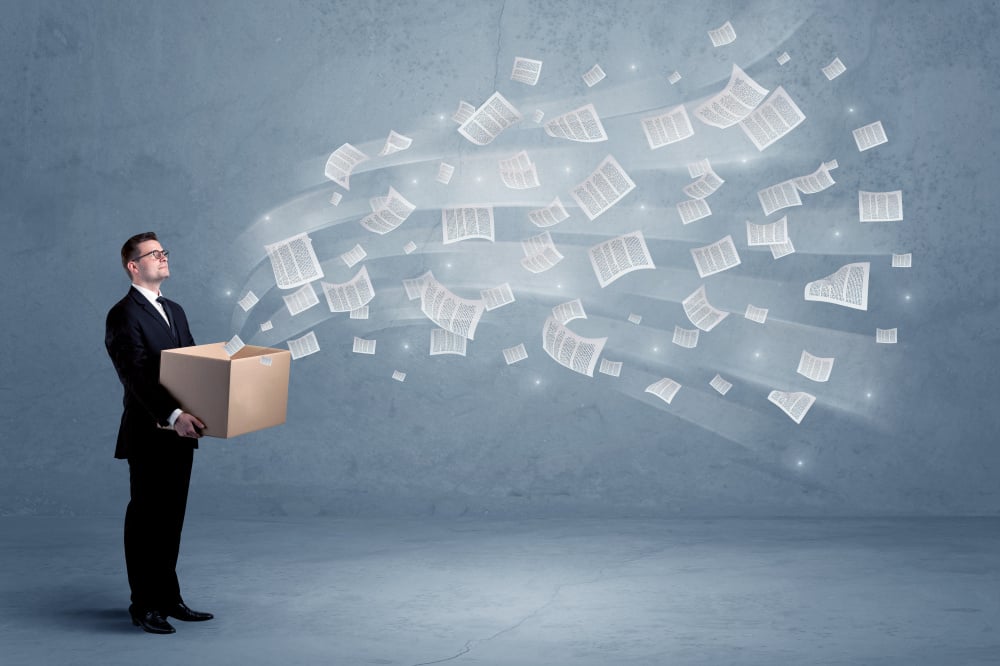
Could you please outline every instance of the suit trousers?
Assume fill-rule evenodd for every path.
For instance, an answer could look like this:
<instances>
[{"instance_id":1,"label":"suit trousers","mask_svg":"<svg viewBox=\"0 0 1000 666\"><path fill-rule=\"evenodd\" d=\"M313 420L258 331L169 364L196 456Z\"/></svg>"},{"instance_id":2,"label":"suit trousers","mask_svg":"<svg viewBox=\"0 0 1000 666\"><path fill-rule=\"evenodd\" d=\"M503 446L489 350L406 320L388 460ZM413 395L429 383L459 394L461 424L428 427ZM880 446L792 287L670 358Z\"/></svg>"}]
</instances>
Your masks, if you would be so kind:
<instances>
[{"instance_id":1,"label":"suit trousers","mask_svg":"<svg viewBox=\"0 0 1000 666\"><path fill-rule=\"evenodd\" d=\"M143 448L141 453L130 455L128 459L130 475L130 499L126 512L124 527L125 557L132 604L137 610L165 610L182 601L176 570L193 460L193 448L172 432L159 433L157 445Z\"/></svg>"}]
</instances>

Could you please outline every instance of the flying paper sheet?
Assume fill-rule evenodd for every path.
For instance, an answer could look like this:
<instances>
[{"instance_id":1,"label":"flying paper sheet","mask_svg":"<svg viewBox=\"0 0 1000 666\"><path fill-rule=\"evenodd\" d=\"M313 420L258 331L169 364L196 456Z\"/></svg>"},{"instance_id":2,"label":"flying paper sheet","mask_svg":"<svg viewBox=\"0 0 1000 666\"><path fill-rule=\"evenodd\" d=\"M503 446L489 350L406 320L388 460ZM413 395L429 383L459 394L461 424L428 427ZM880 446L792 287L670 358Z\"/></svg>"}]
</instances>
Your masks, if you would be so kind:
<instances>
[{"instance_id":1,"label":"flying paper sheet","mask_svg":"<svg viewBox=\"0 0 1000 666\"><path fill-rule=\"evenodd\" d=\"M686 165L689 175L692 179L697 178L707 173L713 169L708 158L689 163Z\"/></svg>"},{"instance_id":2,"label":"flying paper sheet","mask_svg":"<svg viewBox=\"0 0 1000 666\"><path fill-rule=\"evenodd\" d=\"M606 75L602 68L597 63L583 75L583 79L588 87L592 87L597 83L604 79Z\"/></svg>"},{"instance_id":3,"label":"flying paper sheet","mask_svg":"<svg viewBox=\"0 0 1000 666\"><path fill-rule=\"evenodd\" d=\"M590 248L589 255L592 267L602 288L626 274L638 270L655 268L641 231L637 230L598 244Z\"/></svg>"},{"instance_id":4,"label":"flying paper sheet","mask_svg":"<svg viewBox=\"0 0 1000 666\"><path fill-rule=\"evenodd\" d=\"M291 353L291 359L297 359L319 352L320 348L314 332L311 331L301 337L293 340L288 340L287 344Z\"/></svg>"},{"instance_id":5,"label":"flying paper sheet","mask_svg":"<svg viewBox=\"0 0 1000 666\"><path fill-rule=\"evenodd\" d=\"M587 179L573 188L571 195L591 221L609 209L635 188L635 184L612 155L608 155Z\"/></svg>"},{"instance_id":6,"label":"flying paper sheet","mask_svg":"<svg viewBox=\"0 0 1000 666\"><path fill-rule=\"evenodd\" d=\"M481 298L487 311L491 311L516 301L509 283L504 283L496 287L479 291Z\"/></svg>"},{"instance_id":7,"label":"flying paper sheet","mask_svg":"<svg viewBox=\"0 0 1000 666\"><path fill-rule=\"evenodd\" d=\"M740 128L748 136L760 152L785 136L804 121L806 117L783 88L779 86L762 104L740 122Z\"/></svg>"},{"instance_id":8,"label":"flying paper sheet","mask_svg":"<svg viewBox=\"0 0 1000 666\"><path fill-rule=\"evenodd\" d=\"M649 146L653 150L674 143L678 142L693 136L694 131L684 105L678 105L659 115L641 118L641 124Z\"/></svg>"},{"instance_id":9,"label":"flying paper sheet","mask_svg":"<svg viewBox=\"0 0 1000 666\"><path fill-rule=\"evenodd\" d=\"M546 231L521 242L525 257L520 261L523 267L533 273L539 273L549 270L561 261L563 257L554 246L549 232Z\"/></svg>"},{"instance_id":10,"label":"flying paper sheet","mask_svg":"<svg viewBox=\"0 0 1000 666\"><path fill-rule=\"evenodd\" d=\"M549 136L579 142L597 142L606 141L608 137L593 104L591 103L552 119L545 124L545 131Z\"/></svg>"},{"instance_id":11,"label":"flying paper sheet","mask_svg":"<svg viewBox=\"0 0 1000 666\"><path fill-rule=\"evenodd\" d=\"M384 156L408 149L412 143L412 139L391 130L382 149L379 153L379 156Z\"/></svg>"},{"instance_id":12,"label":"flying paper sheet","mask_svg":"<svg viewBox=\"0 0 1000 666\"><path fill-rule=\"evenodd\" d=\"M543 328L543 349L547 354L561 365L586 376L593 377L593 372L599 357L603 351L607 338L585 338L574 333L550 316L546 321Z\"/></svg>"},{"instance_id":13,"label":"flying paper sheet","mask_svg":"<svg viewBox=\"0 0 1000 666\"><path fill-rule=\"evenodd\" d=\"M557 305L552 308L552 316L560 323L564 325L575 319L586 319L587 317L582 301L578 298L568 302Z\"/></svg>"},{"instance_id":14,"label":"flying paper sheet","mask_svg":"<svg viewBox=\"0 0 1000 666\"><path fill-rule=\"evenodd\" d=\"M787 392L776 390L772 390L768 396L768 400L777 406L797 424L801 424L802 420L817 398L810 394L803 392Z\"/></svg>"},{"instance_id":15,"label":"flying paper sheet","mask_svg":"<svg viewBox=\"0 0 1000 666\"><path fill-rule=\"evenodd\" d=\"M453 176L455 170L454 166L444 162L439 163L439 169L436 177L436 181L446 185L449 184Z\"/></svg>"},{"instance_id":16,"label":"flying paper sheet","mask_svg":"<svg viewBox=\"0 0 1000 666\"><path fill-rule=\"evenodd\" d=\"M790 237L783 242L771 244L768 246L771 251L773 259L776 260L785 256L795 253L795 249Z\"/></svg>"},{"instance_id":17,"label":"flying paper sheet","mask_svg":"<svg viewBox=\"0 0 1000 666\"><path fill-rule=\"evenodd\" d=\"M296 291L283 297L286 307L291 315L294 316L318 304L319 300L312 284L306 284Z\"/></svg>"},{"instance_id":18,"label":"flying paper sheet","mask_svg":"<svg viewBox=\"0 0 1000 666\"><path fill-rule=\"evenodd\" d=\"M729 81L723 90L696 108L694 113L697 118L707 125L723 129L731 127L750 115L766 97L769 91L758 84L741 69L733 63Z\"/></svg>"},{"instance_id":19,"label":"flying paper sheet","mask_svg":"<svg viewBox=\"0 0 1000 666\"><path fill-rule=\"evenodd\" d=\"M462 356L466 356L467 344L467 339L464 337L443 329L438 328L431 331L429 355L453 354Z\"/></svg>"},{"instance_id":20,"label":"flying paper sheet","mask_svg":"<svg viewBox=\"0 0 1000 666\"><path fill-rule=\"evenodd\" d=\"M710 164L703 174L695 181L689 184L683 188L683 193L692 199L703 199L714 193L725 181L712 170Z\"/></svg>"},{"instance_id":21,"label":"flying paper sheet","mask_svg":"<svg viewBox=\"0 0 1000 666\"><path fill-rule=\"evenodd\" d=\"M362 219L359 223L366 229L380 235L386 234L396 229L406 220L416 207L392 187L390 186L387 196L373 201L373 212Z\"/></svg>"},{"instance_id":22,"label":"flying paper sheet","mask_svg":"<svg viewBox=\"0 0 1000 666\"><path fill-rule=\"evenodd\" d=\"M682 301L682 305L689 320L698 328L706 332L710 331L730 314L715 308L707 301L705 286L703 285Z\"/></svg>"},{"instance_id":23,"label":"flying paper sheet","mask_svg":"<svg viewBox=\"0 0 1000 666\"><path fill-rule=\"evenodd\" d=\"M600 373L615 377L619 377L623 366L623 362L616 362L607 360L602 358L600 363L599 370Z\"/></svg>"},{"instance_id":24,"label":"flying paper sheet","mask_svg":"<svg viewBox=\"0 0 1000 666\"><path fill-rule=\"evenodd\" d=\"M663 378L645 388L645 392L655 395L668 404L670 404L681 387L679 383L672 379L668 378Z\"/></svg>"},{"instance_id":25,"label":"flying paper sheet","mask_svg":"<svg viewBox=\"0 0 1000 666\"><path fill-rule=\"evenodd\" d=\"M707 246L690 249L691 254L700 277L707 277L740 265L741 261L731 234Z\"/></svg>"},{"instance_id":26,"label":"flying paper sheet","mask_svg":"<svg viewBox=\"0 0 1000 666\"><path fill-rule=\"evenodd\" d=\"M346 264L348 268L351 268L365 258L367 254L360 244L356 244L351 250L340 255L341 260Z\"/></svg>"},{"instance_id":27,"label":"flying paper sheet","mask_svg":"<svg viewBox=\"0 0 1000 666\"><path fill-rule=\"evenodd\" d=\"M569 217L569 215L558 196L551 204L543 208L531 210L528 214L529 220L537 227L544 228L556 225Z\"/></svg>"},{"instance_id":28,"label":"flying paper sheet","mask_svg":"<svg viewBox=\"0 0 1000 666\"><path fill-rule=\"evenodd\" d=\"M822 72L826 76L828 80L833 80L842 74L846 71L846 67L838 57L835 57L833 61L828 65L822 68Z\"/></svg>"},{"instance_id":29,"label":"flying paper sheet","mask_svg":"<svg viewBox=\"0 0 1000 666\"><path fill-rule=\"evenodd\" d=\"M352 351L359 354L374 355L376 350L376 340L365 339L355 336L353 342L353 346Z\"/></svg>"},{"instance_id":30,"label":"flying paper sheet","mask_svg":"<svg viewBox=\"0 0 1000 666\"><path fill-rule=\"evenodd\" d=\"M676 207L681 219L682 223L686 225L697 220L710 216L712 212L706 199L690 199L679 203Z\"/></svg>"},{"instance_id":31,"label":"flying paper sheet","mask_svg":"<svg viewBox=\"0 0 1000 666\"><path fill-rule=\"evenodd\" d=\"M403 284L408 300L414 300L420 298L426 281L429 279L434 280L432 272L428 270L423 274L415 278L407 279L403 279Z\"/></svg>"},{"instance_id":32,"label":"flying paper sheet","mask_svg":"<svg viewBox=\"0 0 1000 666\"><path fill-rule=\"evenodd\" d=\"M855 129L852 133L859 152L865 151L888 142L888 138L880 120L868 125Z\"/></svg>"},{"instance_id":33,"label":"flying paper sheet","mask_svg":"<svg viewBox=\"0 0 1000 666\"><path fill-rule=\"evenodd\" d=\"M751 304L748 304L744 315L746 319L761 324L765 323L768 313L768 309L757 307Z\"/></svg>"},{"instance_id":34,"label":"flying paper sheet","mask_svg":"<svg viewBox=\"0 0 1000 666\"><path fill-rule=\"evenodd\" d=\"M736 40L736 33L730 21L728 21L718 28L708 31L713 47L717 47L732 43Z\"/></svg>"},{"instance_id":35,"label":"flying paper sheet","mask_svg":"<svg viewBox=\"0 0 1000 666\"><path fill-rule=\"evenodd\" d=\"M799 188L795 184L794 180L788 180L758 191L757 195L765 215L768 216L778 210L789 207L802 205Z\"/></svg>"},{"instance_id":36,"label":"flying paper sheet","mask_svg":"<svg viewBox=\"0 0 1000 666\"><path fill-rule=\"evenodd\" d=\"M882 329L876 328L876 343L883 344L897 344L897 328L887 329Z\"/></svg>"},{"instance_id":37,"label":"flying paper sheet","mask_svg":"<svg viewBox=\"0 0 1000 666\"><path fill-rule=\"evenodd\" d=\"M860 262L845 265L829 276L809 283L805 287L804 298L808 301L816 301L830 303L860 310L867 310L870 268L870 262Z\"/></svg>"},{"instance_id":38,"label":"flying paper sheet","mask_svg":"<svg viewBox=\"0 0 1000 666\"><path fill-rule=\"evenodd\" d=\"M349 191L349 181L351 173L356 166L370 158L364 153L348 143L344 143L329 156L324 169L325 176L345 189Z\"/></svg>"},{"instance_id":39,"label":"flying paper sheet","mask_svg":"<svg viewBox=\"0 0 1000 666\"><path fill-rule=\"evenodd\" d=\"M451 208L442 209L442 224L443 244L449 244L465 240L473 239L494 240L494 211L492 205Z\"/></svg>"},{"instance_id":40,"label":"flying paper sheet","mask_svg":"<svg viewBox=\"0 0 1000 666\"><path fill-rule=\"evenodd\" d=\"M681 347L691 349L696 348L698 343L700 331L697 329L685 329L675 325L672 340L673 343Z\"/></svg>"},{"instance_id":41,"label":"flying paper sheet","mask_svg":"<svg viewBox=\"0 0 1000 666\"><path fill-rule=\"evenodd\" d=\"M787 227L787 216L784 216L777 221L767 224L754 224L746 221L747 240L748 246L755 246L770 245L786 242L788 238Z\"/></svg>"},{"instance_id":42,"label":"flying paper sheet","mask_svg":"<svg viewBox=\"0 0 1000 666\"><path fill-rule=\"evenodd\" d=\"M321 287L324 293L331 312L352 312L366 305L374 298L375 292L367 271L367 267L363 266L357 274L349 282L336 284L321 282Z\"/></svg>"},{"instance_id":43,"label":"flying paper sheet","mask_svg":"<svg viewBox=\"0 0 1000 666\"><path fill-rule=\"evenodd\" d=\"M506 364L509 365L516 363L527 358L528 356L524 344L521 343L515 346L503 349L503 354Z\"/></svg>"},{"instance_id":44,"label":"flying paper sheet","mask_svg":"<svg viewBox=\"0 0 1000 666\"><path fill-rule=\"evenodd\" d=\"M456 111L452 116L452 120L460 125L464 123L472 117L476 110L476 107L469 103L463 100L460 100L459 105Z\"/></svg>"},{"instance_id":45,"label":"flying paper sheet","mask_svg":"<svg viewBox=\"0 0 1000 666\"><path fill-rule=\"evenodd\" d=\"M490 143L504 130L521 120L522 116L518 110L512 105L498 92L494 92L488 100L471 114L469 118L463 122L457 131L471 142L480 145L486 145Z\"/></svg>"},{"instance_id":46,"label":"flying paper sheet","mask_svg":"<svg viewBox=\"0 0 1000 666\"><path fill-rule=\"evenodd\" d=\"M723 396L726 395L733 385L718 374L717 373L710 382L710 386Z\"/></svg>"},{"instance_id":47,"label":"flying paper sheet","mask_svg":"<svg viewBox=\"0 0 1000 666\"><path fill-rule=\"evenodd\" d=\"M277 286L282 289L289 289L301 286L325 276L312 246L312 242L307 234L302 233L276 243L264 246L271 263Z\"/></svg>"},{"instance_id":48,"label":"flying paper sheet","mask_svg":"<svg viewBox=\"0 0 1000 666\"><path fill-rule=\"evenodd\" d=\"M861 222L903 221L902 190L887 192L873 192L859 191L859 216Z\"/></svg>"},{"instance_id":49,"label":"flying paper sheet","mask_svg":"<svg viewBox=\"0 0 1000 666\"><path fill-rule=\"evenodd\" d=\"M229 357L231 357L244 347L245 343L240 339L238 335L234 335L224 346L224 350Z\"/></svg>"},{"instance_id":50,"label":"flying paper sheet","mask_svg":"<svg viewBox=\"0 0 1000 666\"><path fill-rule=\"evenodd\" d=\"M423 282L423 289L421 295L421 311L433 322L441 328L466 338L473 340L476 328L486 308L481 300L464 299L454 294L442 285L428 272Z\"/></svg>"},{"instance_id":51,"label":"flying paper sheet","mask_svg":"<svg viewBox=\"0 0 1000 666\"><path fill-rule=\"evenodd\" d=\"M511 158L499 160L499 170L502 181L507 188L519 190L528 189L539 187L540 183L535 165L530 159L526 151L521 151Z\"/></svg>"},{"instance_id":52,"label":"flying paper sheet","mask_svg":"<svg viewBox=\"0 0 1000 666\"><path fill-rule=\"evenodd\" d=\"M827 382L831 374L835 359L832 357L824 358L813 355L807 351L803 350L800 357L797 373L810 379L817 382Z\"/></svg>"},{"instance_id":53,"label":"flying paper sheet","mask_svg":"<svg viewBox=\"0 0 1000 666\"><path fill-rule=\"evenodd\" d=\"M239 306L245 311L249 311L259 300L252 290L251 290L242 298L238 302Z\"/></svg>"},{"instance_id":54,"label":"flying paper sheet","mask_svg":"<svg viewBox=\"0 0 1000 666\"><path fill-rule=\"evenodd\" d=\"M538 83L543 62L538 60L520 57L515 57L513 68L511 76L511 80L533 86Z\"/></svg>"},{"instance_id":55,"label":"flying paper sheet","mask_svg":"<svg viewBox=\"0 0 1000 666\"><path fill-rule=\"evenodd\" d=\"M836 168L836 160L831 163L822 163L815 173L798 177L792 180L797 189L806 194L814 194L824 190L835 184L835 182L829 172L832 168Z\"/></svg>"}]
</instances>

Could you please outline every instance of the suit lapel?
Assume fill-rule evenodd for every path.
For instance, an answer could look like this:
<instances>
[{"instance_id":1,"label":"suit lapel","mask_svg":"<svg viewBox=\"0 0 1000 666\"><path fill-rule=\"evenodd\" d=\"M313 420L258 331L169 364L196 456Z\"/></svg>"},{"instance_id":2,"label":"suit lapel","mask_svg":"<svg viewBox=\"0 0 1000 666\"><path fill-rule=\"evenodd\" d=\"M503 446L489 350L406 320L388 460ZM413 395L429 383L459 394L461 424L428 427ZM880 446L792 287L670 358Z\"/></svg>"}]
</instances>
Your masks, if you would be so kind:
<instances>
[{"instance_id":1,"label":"suit lapel","mask_svg":"<svg viewBox=\"0 0 1000 666\"><path fill-rule=\"evenodd\" d=\"M175 334L171 330L169 324L165 321L163 317L148 300L148 299L135 289L130 287L130 294L135 302L151 317L156 320L157 323L171 339L175 339Z\"/></svg>"}]
</instances>

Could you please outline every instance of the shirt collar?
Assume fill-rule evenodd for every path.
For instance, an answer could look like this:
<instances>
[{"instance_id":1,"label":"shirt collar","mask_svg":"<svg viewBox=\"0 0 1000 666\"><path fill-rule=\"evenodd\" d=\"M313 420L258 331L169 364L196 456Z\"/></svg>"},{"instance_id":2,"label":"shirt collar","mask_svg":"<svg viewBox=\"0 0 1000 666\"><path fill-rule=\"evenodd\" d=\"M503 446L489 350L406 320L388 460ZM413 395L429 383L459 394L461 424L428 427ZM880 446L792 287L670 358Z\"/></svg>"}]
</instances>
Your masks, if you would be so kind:
<instances>
[{"instance_id":1,"label":"shirt collar","mask_svg":"<svg viewBox=\"0 0 1000 666\"><path fill-rule=\"evenodd\" d=\"M142 286L133 283L131 286L135 289L141 294L152 304L157 305L157 298L163 294L157 293L150 290Z\"/></svg>"}]
</instances>

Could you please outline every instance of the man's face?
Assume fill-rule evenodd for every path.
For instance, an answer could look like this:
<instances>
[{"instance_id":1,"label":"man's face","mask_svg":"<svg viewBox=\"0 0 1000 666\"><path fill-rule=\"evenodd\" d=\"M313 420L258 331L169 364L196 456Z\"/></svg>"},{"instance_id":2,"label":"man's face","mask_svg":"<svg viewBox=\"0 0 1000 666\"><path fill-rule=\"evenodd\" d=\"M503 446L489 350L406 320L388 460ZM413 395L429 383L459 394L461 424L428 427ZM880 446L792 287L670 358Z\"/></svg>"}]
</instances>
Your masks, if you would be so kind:
<instances>
[{"instance_id":1,"label":"man's face","mask_svg":"<svg viewBox=\"0 0 1000 666\"><path fill-rule=\"evenodd\" d=\"M134 281L148 283L158 283L169 277L169 261L166 255L157 260L151 253L155 251L161 253L163 249L159 241L154 240L142 241L138 246L136 253L139 258L130 262L130 267L134 267Z\"/></svg>"}]
</instances>

